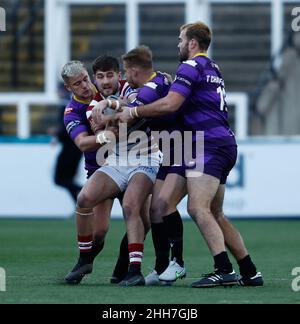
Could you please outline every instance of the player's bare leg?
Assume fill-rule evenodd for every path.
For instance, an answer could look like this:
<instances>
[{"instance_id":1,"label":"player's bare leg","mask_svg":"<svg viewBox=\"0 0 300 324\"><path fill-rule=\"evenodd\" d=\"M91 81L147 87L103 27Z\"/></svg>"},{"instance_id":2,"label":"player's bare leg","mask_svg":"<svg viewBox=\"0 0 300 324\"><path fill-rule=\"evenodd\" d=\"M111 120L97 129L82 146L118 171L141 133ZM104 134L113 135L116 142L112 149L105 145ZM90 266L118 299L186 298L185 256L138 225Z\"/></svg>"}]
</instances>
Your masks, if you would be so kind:
<instances>
[{"instance_id":1,"label":"player's bare leg","mask_svg":"<svg viewBox=\"0 0 300 324\"><path fill-rule=\"evenodd\" d=\"M144 279L141 273L141 265L143 256L145 233L144 223L141 215L143 207L147 201L148 197L151 193L153 188L153 183L149 177L142 173L137 173L130 180L123 199L123 211L126 223L128 239L129 258L130 262L128 272L124 280L120 282L120 286L125 286L144 285Z\"/></svg>"},{"instance_id":2,"label":"player's bare leg","mask_svg":"<svg viewBox=\"0 0 300 324\"><path fill-rule=\"evenodd\" d=\"M253 263L244 243L244 241L240 233L226 217L223 211L223 204L225 193L225 185L220 185L212 203L211 208L213 214L219 225L222 230L225 240L226 245L235 258L239 265L241 277L239 281L241 285L250 286L263 286L263 281L261 273L257 272L256 266Z\"/></svg>"},{"instance_id":3,"label":"player's bare leg","mask_svg":"<svg viewBox=\"0 0 300 324\"><path fill-rule=\"evenodd\" d=\"M141 173L136 173L132 178L129 183L124 195L123 204L123 208L128 234L128 238L129 244L134 242L139 243L143 243L145 236L144 223L141 216L143 207L147 201L148 197L152 193L153 184L151 180L145 174ZM148 225L150 220L147 220ZM147 216L147 214L144 215Z\"/></svg>"},{"instance_id":4,"label":"player's bare leg","mask_svg":"<svg viewBox=\"0 0 300 324\"><path fill-rule=\"evenodd\" d=\"M206 242L214 258L214 263L215 272L208 276L201 278L192 284L193 288L212 287L219 285L233 285L237 283L237 277L233 270L232 266L225 248L225 243L223 234L221 229L214 217L211 211L211 204L219 188L220 180L212 176L205 174L198 174L192 173L194 177L187 177L188 199L188 212L196 223Z\"/></svg>"},{"instance_id":5,"label":"player's bare leg","mask_svg":"<svg viewBox=\"0 0 300 324\"><path fill-rule=\"evenodd\" d=\"M225 190L225 185L220 185L211 205L211 209L212 213L219 225L223 233L226 245L237 261L243 258L248 254L242 238L240 234L229 221L225 216L223 210L223 205Z\"/></svg>"},{"instance_id":6,"label":"player's bare leg","mask_svg":"<svg viewBox=\"0 0 300 324\"><path fill-rule=\"evenodd\" d=\"M111 209L112 209L113 201L112 199L108 199L98 204L93 210L94 213L93 218L93 226L92 224L93 232L93 245L92 249L93 257L95 258L102 250L104 246L104 240L109 228Z\"/></svg>"},{"instance_id":7,"label":"player's bare leg","mask_svg":"<svg viewBox=\"0 0 300 324\"><path fill-rule=\"evenodd\" d=\"M76 211L76 218L78 238L78 243L80 255L77 263L70 273L65 278L66 283L79 284L84 276L92 272L93 262L94 258L93 253L93 220L94 215L93 210L98 204L116 196L119 192L119 188L112 179L102 172L95 172L82 189L78 196ZM104 226L106 227L107 214L104 214Z\"/></svg>"},{"instance_id":8,"label":"player's bare leg","mask_svg":"<svg viewBox=\"0 0 300 324\"><path fill-rule=\"evenodd\" d=\"M219 185L219 180L216 178L206 174L202 174L202 176L194 177L190 177L187 179L188 193L188 211L190 215L196 223L204 238L207 243L210 250L213 256L217 255L225 251L224 236L211 211L211 203L218 189Z\"/></svg>"},{"instance_id":9,"label":"player's bare leg","mask_svg":"<svg viewBox=\"0 0 300 324\"><path fill-rule=\"evenodd\" d=\"M127 273L129 264L129 259L128 244L127 233L126 233L122 240L120 245L119 256L113 272L112 276L110 280L111 283L116 284L120 283L125 277ZM144 226L145 235L145 237L148 232L150 228L150 219L149 212L151 200L151 195L149 195L144 205L142 206L141 215Z\"/></svg>"},{"instance_id":10,"label":"player's bare leg","mask_svg":"<svg viewBox=\"0 0 300 324\"><path fill-rule=\"evenodd\" d=\"M152 194L150 194L147 198L143 206L142 205L141 213L141 217L143 222L145 234L145 238L151 227L150 216L150 209L152 198Z\"/></svg>"},{"instance_id":11,"label":"player's bare leg","mask_svg":"<svg viewBox=\"0 0 300 324\"><path fill-rule=\"evenodd\" d=\"M104 240L109 228L111 209L112 209L113 201L112 199L109 199L97 205L94 209L93 232L93 244L92 253L95 258L102 250L104 246ZM119 283L124 278L127 273L129 261L128 258L128 245L127 234L126 232L120 243L119 255L110 280L111 283Z\"/></svg>"},{"instance_id":12,"label":"player's bare leg","mask_svg":"<svg viewBox=\"0 0 300 324\"><path fill-rule=\"evenodd\" d=\"M79 257L78 261L72 270L66 275L65 279L66 283L71 284L79 284L85 275L91 273L93 268L92 248L93 244L93 237L92 233L93 229L93 218L94 214L92 208L81 208L77 205L75 215L76 213L77 232L77 236L79 251Z\"/></svg>"},{"instance_id":13,"label":"player's bare leg","mask_svg":"<svg viewBox=\"0 0 300 324\"><path fill-rule=\"evenodd\" d=\"M116 197L120 192L120 190L116 183L106 174L100 170L94 173L84 186L78 196L77 205L82 208L94 208L98 203L102 202L107 199L111 199Z\"/></svg>"}]
</instances>

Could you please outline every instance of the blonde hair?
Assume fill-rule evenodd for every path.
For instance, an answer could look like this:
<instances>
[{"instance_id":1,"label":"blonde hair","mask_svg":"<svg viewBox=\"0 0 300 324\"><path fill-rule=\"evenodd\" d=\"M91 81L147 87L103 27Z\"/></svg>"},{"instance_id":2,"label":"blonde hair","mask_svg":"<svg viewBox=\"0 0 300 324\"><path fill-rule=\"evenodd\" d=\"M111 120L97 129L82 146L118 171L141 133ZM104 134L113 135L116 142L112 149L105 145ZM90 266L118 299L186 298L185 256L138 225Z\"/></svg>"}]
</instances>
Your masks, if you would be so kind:
<instances>
[{"instance_id":1,"label":"blonde hair","mask_svg":"<svg viewBox=\"0 0 300 324\"><path fill-rule=\"evenodd\" d=\"M86 71L86 67L85 67L84 63L83 63L79 61L71 61L67 63L66 63L62 69L61 76L64 81L67 82L69 78L79 75L82 71Z\"/></svg>"},{"instance_id":2,"label":"blonde hair","mask_svg":"<svg viewBox=\"0 0 300 324\"><path fill-rule=\"evenodd\" d=\"M149 47L143 45L138 47L137 47L122 56L122 60L127 63L130 67L135 66L139 67L143 69L152 69L153 66L152 61L152 53Z\"/></svg>"}]
</instances>

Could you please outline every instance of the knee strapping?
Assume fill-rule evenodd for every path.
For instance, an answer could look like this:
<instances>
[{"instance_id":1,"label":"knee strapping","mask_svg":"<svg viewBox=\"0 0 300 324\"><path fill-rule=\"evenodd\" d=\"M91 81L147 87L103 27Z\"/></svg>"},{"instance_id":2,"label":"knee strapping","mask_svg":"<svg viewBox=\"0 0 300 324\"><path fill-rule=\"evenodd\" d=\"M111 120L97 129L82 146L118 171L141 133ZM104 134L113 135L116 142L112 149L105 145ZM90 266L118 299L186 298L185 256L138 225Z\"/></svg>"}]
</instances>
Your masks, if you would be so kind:
<instances>
[{"instance_id":1,"label":"knee strapping","mask_svg":"<svg viewBox=\"0 0 300 324\"><path fill-rule=\"evenodd\" d=\"M83 216L93 216L94 212L93 214L93 209L91 208L82 208L77 205L76 207L76 211L74 212L78 215Z\"/></svg>"}]
</instances>

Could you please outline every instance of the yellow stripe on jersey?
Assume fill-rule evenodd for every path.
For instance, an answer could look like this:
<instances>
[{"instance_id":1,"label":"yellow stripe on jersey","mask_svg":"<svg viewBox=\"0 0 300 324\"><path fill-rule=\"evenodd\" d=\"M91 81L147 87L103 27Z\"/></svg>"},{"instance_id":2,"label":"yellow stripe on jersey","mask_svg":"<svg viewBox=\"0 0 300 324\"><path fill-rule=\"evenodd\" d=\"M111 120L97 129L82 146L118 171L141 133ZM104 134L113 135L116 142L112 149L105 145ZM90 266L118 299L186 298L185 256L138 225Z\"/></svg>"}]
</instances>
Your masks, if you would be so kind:
<instances>
[{"instance_id":1,"label":"yellow stripe on jersey","mask_svg":"<svg viewBox=\"0 0 300 324\"><path fill-rule=\"evenodd\" d=\"M82 100L77 97L74 95L74 100L82 104L88 104L92 101L88 100ZM93 85L93 89L96 95L98 93L98 89Z\"/></svg>"},{"instance_id":2,"label":"yellow stripe on jersey","mask_svg":"<svg viewBox=\"0 0 300 324\"><path fill-rule=\"evenodd\" d=\"M198 52L200 53L196 53L192 58L194 58L198 56L203 56L207 57L209 56L205 53L204 53Z\"/></svg>"},{"instance_id":3,"label":"yellow stripe on jersey","mask_svg":"<svg viewBox=\"0 0 300 324\"><path fill-rule=\"evenodd\" d=\"M155 72L153 72L153 73L150 77L145 83L147 83L153 79L155 76L156 78L157 73Z\"/></svg>"}]
</instances>

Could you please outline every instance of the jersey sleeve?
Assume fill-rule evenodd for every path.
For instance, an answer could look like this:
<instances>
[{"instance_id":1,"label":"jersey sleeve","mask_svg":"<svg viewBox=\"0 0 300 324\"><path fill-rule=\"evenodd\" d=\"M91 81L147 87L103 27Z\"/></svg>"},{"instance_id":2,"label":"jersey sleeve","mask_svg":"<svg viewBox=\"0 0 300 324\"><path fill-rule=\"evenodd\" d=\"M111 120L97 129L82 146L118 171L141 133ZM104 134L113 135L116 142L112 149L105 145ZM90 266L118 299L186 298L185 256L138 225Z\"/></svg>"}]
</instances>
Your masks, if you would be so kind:
<instances>
[{"instance_id":1,"label":"jersey sleeve","mask_svg":"<svg viewBox=\"0 0 300 324\"><path fill-rule=\"evenodd\" d=\"M80 116L73 111L72 108L66 108L64 118L64 122L66 129L67 132L73 141L74 141L76 137L80 134L84 132L89 132L89 128L87 124L86 125L86 121L82 120L81 116Z\"/></svg>"},{"instance_id":2,"label":"jersey sleeve","mask_svg":"<svg viewBox=\"0 0 300 324\"><path fill-rule=\"evenodd\" d=\"M136 97L130 105L129 103L129 107L133 107L137 106L144 105L151 103L161 98L159 90L159 85L153 82L149 82L143 86L138 92Z\"/></svg>"},{"instance_id":3,"label":"jersey sleeve","mask_svg":"<svg viewBox=\"0 0 300 324\"><path fill-rule=\"evenodd\" d=\"M193 60L190 60L183 62L179 67L176 74L175 80L170 89L170 91L176 92L180 94L186 98L189 96L193 89L193 87L196 81L198 81L199 77L199 72L197 68L197 62Z\"/></svg>"}]
</instances>

